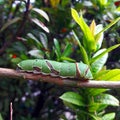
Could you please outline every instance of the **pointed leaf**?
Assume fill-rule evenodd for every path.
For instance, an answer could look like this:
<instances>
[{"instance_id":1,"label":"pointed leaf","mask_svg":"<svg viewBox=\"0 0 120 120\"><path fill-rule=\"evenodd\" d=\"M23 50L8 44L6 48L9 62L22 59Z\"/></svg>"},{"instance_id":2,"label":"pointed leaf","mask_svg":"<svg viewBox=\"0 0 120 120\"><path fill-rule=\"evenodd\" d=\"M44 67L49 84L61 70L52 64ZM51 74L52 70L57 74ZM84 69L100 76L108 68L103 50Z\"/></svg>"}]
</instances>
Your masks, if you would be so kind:
<instances>
[{"instance_id":1,"label":"pointed leaf","mask_svg":"<svg viewBox=\"0 0 120 120\"><path fill-rule=\"evenodd\" d=\"M97 111L101 112L105 110L108 106L108 105L103 104L99 103L99 109L98 107Z\"/></svg>"},{"instance_id":2,"label":"pointed leaf","mask_svg":"<svg viewBox=\"0 0 120 120\"><path fill-rule=\"evenodd\" d=\"M113 96L109 94L101 94L97 96L96 95L95 101L105 105L118 106L119 106L119 100L117 99Z\"/></svg>"},{"instance_id":3,"label":"pointed leaf","mask_svg":"<svg viewBox=\"0 0 120 120\"><path fill-rule=\"evenodd\" d=\"M49 33L49 29L40 21L36 18L34 18L30 20L40 27L45 31L48 33Z\"/></svg>"},{"instance_id":4,"label":"pointed leaf","mask_svg":"<svg viewBox=\"0 0 120 120\"><path fill-rule=\"evenodd\" d=\"M115 118L115 113L107 113L109 114L105 114L102 118L102 120L114 120Z\"/></svg>"},{"instance_id":5,"label":"pointed leaf","mask_svg":"<svg viewBox=\"0 0 120 120\"><path fill-rule=\"evenodd\" d=\"M94 79L99 80L103 80L101 79L102 77L103 76L109 72L111 70L103 70L99 72L94 75Z\"/></svg>"},{"instance_id":6,"label":"pointed leaf","mask_svg":"<svg viewBox=\"0 0 120 120\"><path fill-rule=\"evenodd\" d=\"M76 10L72 9L71 8L72 16L76 22L80 25L81 29L84 34L85 39L83 40L85 41L83 41L86 48L87 50L88 48L89 52L97 50L96 49L96 45L94 37L89 27L85 22L81 14L80 18Z\"/></svg>"},{"instance_id":7,"label":"pointed leaf","mask_svg":"<svg viewBox=\"0 0 120 120\"><path fill-rule=\"evenodd\" d=\"M120 81L120 69L114 69L112 70L102 71L98 73L98 76L97 74L95 78L98 80L102 80L113 81Z\"/></svg>"},{"instance_id":8,"label":"pointed leaf","mask_svg":"<svg viewBox=\"0 0 120 120\"><path fill-rule=\"evenodd\" d=\"M103 25L101 24L100 24L95 27L95 31L94 36L95 34L95 40L97 45L97 49L99 49L101 46L103 41L104 33L102 32L98 35L96 37L96 33L97 34L103 29Z\"/></svg>"},{"instance_id":9,"label":"pointed leaf","mask_svg":"<svg viewBox=\"0 0 120 120\"><path fill-rule=\"evenodd\" d=\"M114 49L115 49L120 46L120 44L116 44L118 45L115 45L102 52L102 53L95 57L91 59L90 63L92 64L94 62L102 57L107 53L113 50Z\"/></svg>"},{"instance_id":10,"label":"pointed leaf","mask_svg":"<svg viewBox=\"0 0 120 120\"><path fill-rule=\"evenodd\" d=\"M101 118L92 114L88 114L94 119L91 120L103 120Z\"/></svg>"},{"instance_id":11,"label":"pointed leaf","mask_svg":"<svg viewBox=\"0 0 120 120\"><path fill-rule=\"evenodd\" d=\"M73 62L75 63L76 61L74 59L67 57L64 56L60 58L62 61L66 61Z\"/></svg>"},{"instance_id":12,"label":"pointed leaf","mask_svg":"<svg viewBox=\"0 0 120 120\"><path fill-rule=\"evenodd\" d=\"M100 71L106 62L108 57L108 53L107 53L100 58L91 64L91 66L93 74L95 74ZM106 50L107 49L102 49L100 50L94 54L93 58L97 56Z\"/></svg>"},{"instance_id":13,"label":"pointed leaf","mask_svg":"<svg viewBox=\"0 0 120 120\"><path fill-rule=\"evenodd\" d=\"M118 18L114 20L107 26L97 34L96 35L96 36L100 36L98 35L102 33L103 32L104 32L112 26L117 23L120 19L120 17L118 17Z\"/></svg>"},{"instance_id":14,"label":"pointed leaf","mask_svg":"<svg viewBox=\"0 0 120 120\"><path fill-rule=\"evenodd\" d=\"M4 31L6 28L15 23L19 21L20 19L21 21L20 17L16 17L16 18L10 20L6 23L4 24L0 30L0 32Z\"/></svg>"},{"instance_id":15,"label":"pointed leaf","mask_svg":"<svg viewBox=\"0 0 120 120\"><path fill-rule=\"evenodd\" d=\"M38 44L41 48L42 46L42 44L40 42L32 33L28 33L27 36L31 39L37 43L37 46Z\"/></svg>"},{"instance_id":16,"label":"pointed leaf","mask_svg":"<svg viewBox=\"0 0 120 120\"><path fill-rule=\"evenodd\" d=\"M85 118L87 117L85 116L90 116L91 119L89 119L90 120L92 119L93 120L102 120L102 119L94 114L84 110L80 109L80 111L78 110L76 110L77 114L77 119L75 120L84 120L82 119L87 120ZM82 115L84 117L81 118ZM80 116L81 117L79 117L79 116Z\"/></svg>"},{"instance_id":17,"label":"pointed leaf","mask_svg":"<svg viewBox=\"0 0 120 120\"><path fill-rule=\"evenodd\" d=\"M93 35L94 35L95 30L96 26L95 20L94 19L90 25L90 29Z\"/></svg>"},{"instance_id":18,"label":"pointed leaf","mask_svg":"<svg viewBox=\"0 0 120 120\"><path fill-rule=\"evenodd\" d=\"M28 33L27 36L33 40L35 40L35 42L39 43L39 41L32 33Z\"/></svg>"},{"instance_id":19,"label":"pointed leaf","mask_svg":"<svg viewBox=\"0 0 120 120\"><path fill-rule=\"evenodd\" d=\"M85 106L85 105L83 101L82 96L81 97L78 93L72 92L67 92L65 93L61 96L60 97L61 99L67 102L71 103L75 105L81 106Z\"/></svg>"},{"instance_id":20,"label":"pointed leaf","mask_svg":"<svg viewBox=\"0 0 120 120\"><path fill-rule=\"evenodd\" d=\"M32 10L38 13L42 16L48 21L49 21L49 18L46 12L40 9L36 8L32 8Z\"/></svg>"},{"instance_id":21,"label":"pointed leaf","mask_svg":"<svg viewBox=\"0 0 120 120\"><path fill-rule=\"evenodd\" d=\"M40 38L40 40L42 44L44 47L44 48L48 49L48 41L47 37L44 33L40 32L39 34Z\"/></svg>"},{"instance_id":22,"label":"pointed leaf","mask_svg":"<svg viewBox=\"0 0 120 120\"><path fill-rule=\"evenodd\" d=\"M80 48L80 52L82 57L82 61L86 64L89 65L89 60L87 52L81 44Z\"/></svg>"},{"instance_id":23,"label":"pointed leaf","mask_svg":"<svg viewBox=\"0 0 120 120\"><path fill-rule=\"evenodd\" d=\"M28 53L32 56L36 58L42 59L41 58L43 59L44 57L44 55L42 51L40 50L30 50Z\"/></svg>"},{"instance_id":24,"label":"pointed leaf","mask_svg":"<svg viewBox=\"0 0 120 120\"><path fill-rule=\"evenodd\" d=\"M74 35L75 39L77 42L80 48L80 52L82 57L82 60L84 63L89 65L89 62L87 53L83 46L81 44L77 36L74 31L72 31L73 33L73 37Z\"/></svg>"},{"instance_id":25,"label":"pointed leaf","mask_svg":"<svg viewBox=\"0 0 120 120\"><path fill-rule=\"evenodd\" d=\"M72 31L73 35L79 46L80 48L81 44L79 39L74 31Z\"/></svg>"},{"instance_id":26,"label":"pointed leaf","mask_svg":"<svg viewBox=\"0 0 120 120\"><path fill-rule=\"evenodd\" d=\"M75 111L80 108L80 107L76 105L66 101L63 101L64 105Z\"/></svg>"},{"instance_id":27,"label":"pointed leaf","mask_svg":"<svg viewBox=\"0 0 120 120\"><path fill-rule=\"evenodd\" d=\"M118 15L120 15L120 7L116 7L118 8L113 12L116 13Z\"/></svg>"},{"instance_id":28,"label":"pointed leaf","mask_svg":"<svg viewBox=\"0 0 120 120\"><path fill-rule=\"evenodd\" d=\"M93 112L92 113L98 110L100 105L100 103L96 103L94 102L89 104L89 109L88 107L89 112Z\"/></svg>"},{"instance_id":29,"label":"pointed leaf","mask_svg":"<svg viewBox=\"0 0 120 120\"><path fill-rule=\"evenodd\" d=\"M60 47L58 40L54 38L54 40L55 52L58 58L62 57L61 56L61 52Z\"/></svg>"},{"instance_id":30,"label":"pointed leaf","mask_svg":"<svg viewBox=\"0 0 120 120\"><path fill-rule=\"evenodd\" d=\"M72 16L77 23L80 24L80 17L75 9L71 8L71 10Z\"/></svg>"},{"instance_id":31,"label":"pointed leaf","mask_svg":"<svg viewBox=\"0 0 120 120\"><path fill-rule=\"evenodd\" d=\"M0 113L0 120L4 120L3 119Z\"/></svg>"},{"instance_id":32,"label":"pointed leaf","mask_svg":"<svg viewBox=\"0 0 120 120\"><path fill-rule=\"evenodd\" d=\"M62 56L66 57L70 55L72 51L72 45L71 44L67 44L67 46L65 48L63 54L62 52Z\"/></svg>"},{"instance_id":33,"label":"pointed leaf","mask_svg":"<svg viewBox=\"0 0 120 120\"><path fill-rule=\"evenodd\" d=\"M107 89L100 89L93 88L89 89L89 96L95 96L107 91L109 90Z\"/></svg>"}]
</instances>

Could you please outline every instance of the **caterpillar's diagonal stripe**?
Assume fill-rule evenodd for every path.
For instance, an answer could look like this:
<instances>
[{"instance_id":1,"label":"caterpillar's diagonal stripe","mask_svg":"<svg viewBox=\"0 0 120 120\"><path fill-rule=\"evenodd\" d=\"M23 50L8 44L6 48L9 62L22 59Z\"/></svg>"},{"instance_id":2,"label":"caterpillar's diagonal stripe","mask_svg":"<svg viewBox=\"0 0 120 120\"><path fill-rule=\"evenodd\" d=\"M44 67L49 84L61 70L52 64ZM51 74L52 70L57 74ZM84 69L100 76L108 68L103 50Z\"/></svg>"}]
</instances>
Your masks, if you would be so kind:
<instances>
[{"instance_id":1,"label":"caterpillar's diagonal stripe","mask_svg":"<svg viewBox=\"0 0 120 120\"><path fill-rule=\"evenodd\" d=\"M58 62L50 60L46 60L37 59L33 60L25 60L19 63L18 66L21 70L22 73L22 71L27 72L33 72L33 74L35 69L37 72L37 74L50 75L53 77L57 77L68 78L73 79L84 80L88 80L93 78L92 74L88 65L84 64L83 62L71 63Z\"/></svg>"},{"instance_id":2,"label":"caterpillar's diagonal stripe","mask_svg":"<svg viewBox=\"0 0 120 120\"><path fill-rule=\"evenodd\" d=\"M47 64L51 72L52 73L56 75L59 75L59 71L55 70L55 69L51 64L50 62L46 61Z\"/></svg>"}]
</instances>

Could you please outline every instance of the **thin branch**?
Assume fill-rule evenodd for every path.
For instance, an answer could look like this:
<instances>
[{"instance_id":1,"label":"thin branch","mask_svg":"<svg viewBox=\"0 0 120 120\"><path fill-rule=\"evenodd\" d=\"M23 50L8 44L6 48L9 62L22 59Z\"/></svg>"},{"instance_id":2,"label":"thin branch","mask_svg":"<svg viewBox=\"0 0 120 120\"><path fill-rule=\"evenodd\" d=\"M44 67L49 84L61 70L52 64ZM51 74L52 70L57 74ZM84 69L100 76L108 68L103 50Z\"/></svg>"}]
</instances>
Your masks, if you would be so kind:
<instances>
[{"instance_id":1,"label":"thin branch","mask_svg":"<svg viewBox=\"0 0 120 120\"><path fill-rule=\"evenodd\" d=\"M21 36L21 34L22 34L26 23L28 19L29 11L30 4L30 0L27 0L25 7L26 10L25 11L23 15L23 17L20 25L17 32L16 33L16 37Z\"/></svg>"},{"instance_id":2,"label":"thin branch","mask_svg":"<svg viewBox=\"0 0 120 120\"><path fill-rule=\"evenodd\" d=\"M12 119L13 113L12 103L12 101L10 104L10 120L14 120Z\"/></svg>"},{"instance_id":3,"label":"thin branch","mask_svg":"<svg viewBox=\"0 0 120 120\"><path fill-rule=\"evenodd\" d=\"M43 82L53 83L59 85L66 86L75 87L94 88L120 88L120 81L99 81L95 80L83 81L73 80L69 79L65 79L58 77L53 77L49 75L36 74L30 73L24 73L16 71L16 70L4 68L0 68L0 77L14 78L27 80L31 80Z\"/></svg>"}]
</instances>

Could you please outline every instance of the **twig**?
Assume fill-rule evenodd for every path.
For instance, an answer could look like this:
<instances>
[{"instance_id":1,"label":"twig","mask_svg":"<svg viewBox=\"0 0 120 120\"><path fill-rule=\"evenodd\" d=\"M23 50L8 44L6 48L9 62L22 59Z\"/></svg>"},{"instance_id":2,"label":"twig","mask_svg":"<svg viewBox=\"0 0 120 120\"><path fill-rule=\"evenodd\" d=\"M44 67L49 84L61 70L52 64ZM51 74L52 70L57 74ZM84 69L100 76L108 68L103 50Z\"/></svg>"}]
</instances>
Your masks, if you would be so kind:
<instances>
[{"instance_id":1,"label":"twig","mask_svg":"<svg viewBox=\"0 0 120 120\"><path fill-rule=\"evenodd\" d=\"M12 119L13 113L12 103L12 101L10 104L10 120L14 120Z\"/></svg>"},{"instance_id":2,"label":"twig","mask_svg":"<svg viewBox=\"0 0 120 120\"><path fill-rule=\"evenodd\" d=\"M24 3L26 3L25 8L26 9L23 15L22 20L17 32L16 33L16 37L21 36L21 35L23 31L27 20L28 20L29 10L30 4L30 0L28 0Z\"/></svg>"},{"instance_id":3,"label":"twig","mask_svg":"<svg viewBox=\"0 0 120 120\"><path fill-rule=\"evenodd\" d=\"M93 80L85 81L73 80L69 79L65 79L58 77L53 77L49 75L36 74L30 73L24 73L16 71L16 70L4 68L0 68L0 77L14 78L27 80L31 80L44 82L53 83L59 85L66 86L75 87L94 88L120 88L120 81L106 81L100 80L102 81Z\"/></svg>"}]
</instances>

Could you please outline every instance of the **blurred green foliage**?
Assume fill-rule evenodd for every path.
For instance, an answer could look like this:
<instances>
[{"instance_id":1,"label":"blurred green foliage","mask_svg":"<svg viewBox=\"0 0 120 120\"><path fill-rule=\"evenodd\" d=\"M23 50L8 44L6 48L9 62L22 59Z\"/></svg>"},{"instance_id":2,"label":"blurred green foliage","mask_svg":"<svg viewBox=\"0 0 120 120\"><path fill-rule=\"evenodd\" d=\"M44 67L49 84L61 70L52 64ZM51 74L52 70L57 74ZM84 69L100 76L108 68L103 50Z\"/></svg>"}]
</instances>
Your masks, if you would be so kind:
<instances>
[{"instance_id":1,"label":"blurred green foliage","mask_svg":"<svg viewBox=\"0 0 120 120\"><path fill-rule=\"evenodd\" d=\"M76 61L80 61L82 58L78 44L75 39L71 31L74 30L80 40L84 37L80 28L73 20L71 14L71 7L74 7L78 12L82 11L84 17L86 22L90 25L93 19L99 24L103 24L103 26L107 26L111 21L117 18L120 14L119 7L119 3L115 2L118 0L90 0L92 1L83 0L37 0L33 3L29 0L0 0L0 56L0 67L12 68L16 69L16 64L21 61L26 59L37 58L45 58L58 61L67 61L71 62ZM1 114L4 120L8 120L10 112L9 110L10 102L14 103L13 104L13 119L22 120L40 120L47 119L45 120L59 119L60 115L69 113L69 117L74 116L75 113L63 105L60 99L58 99L61 94L72 89L74 91L78 90L77 89L57 86L52 84L29 81L19 81L14 79L0 78L1 82L0 87L0 99L1 97L0 108ZM104 36L104 40L102 46L104 48L120 43L120 38L119 34L120 30L120 21L112 27L106 32ZM117 54L120 52L120 48L118 48L109 54L109 58L107 62L107 68L120 68L120 56ZM109 108L107 111L116 112L117 114L116 120L120 119L119 118L120 110L116 108L114 109ZM114 90L118 92L112 92L119 100L119 90ZM48 14L49 20L46 18L46 14L38 10L42 10ZM37 13L33 8L37 9ZM84 88L81 93L85 91ZM69 120L75 118L68 118ZM112 113L111 116L115 116Z\"/></svg>"}]
</instances>

